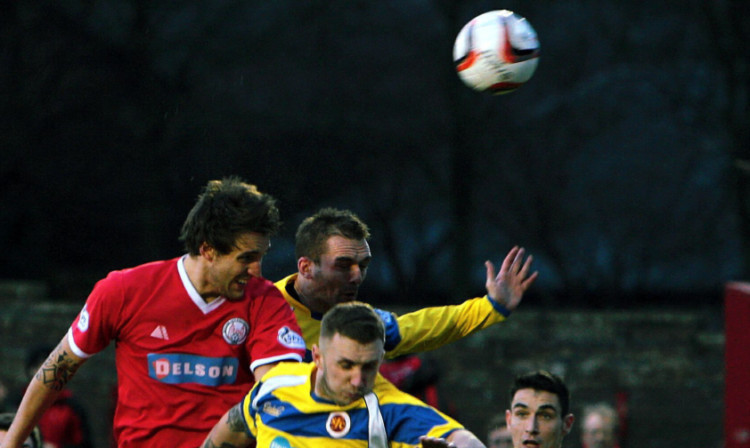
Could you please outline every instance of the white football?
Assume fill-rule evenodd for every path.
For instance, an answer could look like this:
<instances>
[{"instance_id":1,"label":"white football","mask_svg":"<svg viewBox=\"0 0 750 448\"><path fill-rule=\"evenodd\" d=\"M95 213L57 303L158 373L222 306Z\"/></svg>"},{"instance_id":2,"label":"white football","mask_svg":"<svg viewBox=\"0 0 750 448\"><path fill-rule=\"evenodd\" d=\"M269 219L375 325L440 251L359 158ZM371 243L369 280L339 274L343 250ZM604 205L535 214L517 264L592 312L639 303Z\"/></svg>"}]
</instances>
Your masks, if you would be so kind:
<instances>
[{"instance_id":1,"label":"white football","mask_svg":"<svg viewBox=\"0 0 750 448\"><path fill-rule=\"evenodd\" d=\"M539 60L540 46L536 31L526 19L508 10L493 10L480 15L468 22L457 35L453 50L453 57L459 77L468 86L475 90L498 94L503 94L515 90L528 81L535 72Z\"/></svg>"}]
</instances>

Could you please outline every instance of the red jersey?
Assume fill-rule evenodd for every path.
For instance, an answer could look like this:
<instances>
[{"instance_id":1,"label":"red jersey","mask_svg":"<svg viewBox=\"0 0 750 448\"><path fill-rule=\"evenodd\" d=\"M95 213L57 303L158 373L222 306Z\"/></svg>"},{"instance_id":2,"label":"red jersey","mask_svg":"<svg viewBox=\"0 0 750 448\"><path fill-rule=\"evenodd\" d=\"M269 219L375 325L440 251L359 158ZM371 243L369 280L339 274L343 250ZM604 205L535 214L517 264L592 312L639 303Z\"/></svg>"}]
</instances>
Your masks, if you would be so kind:
<instances>
[{"instance_id":1,"label":"red jersey","mask_svg":"<svg viewBox=\"0 0 750 448\"><path fill-rule=\"evenodd\" d=\"M113 272L97 283L68 333L68 340L75 354L85 358L104 349L112 339L116 341L115 352L118 380L118 401L114 419L114 434L119 447L195 447L200 445L210 430L226 411L241 400L254 384L252 370L258 366L283 360L301 361L305 352L305 345L291 309L272 283L264 279L252 277L247 283L244 300L234 302L221 298L206 304L188 278L181 259L171 259Z\"/></svg>"}]
</instances>

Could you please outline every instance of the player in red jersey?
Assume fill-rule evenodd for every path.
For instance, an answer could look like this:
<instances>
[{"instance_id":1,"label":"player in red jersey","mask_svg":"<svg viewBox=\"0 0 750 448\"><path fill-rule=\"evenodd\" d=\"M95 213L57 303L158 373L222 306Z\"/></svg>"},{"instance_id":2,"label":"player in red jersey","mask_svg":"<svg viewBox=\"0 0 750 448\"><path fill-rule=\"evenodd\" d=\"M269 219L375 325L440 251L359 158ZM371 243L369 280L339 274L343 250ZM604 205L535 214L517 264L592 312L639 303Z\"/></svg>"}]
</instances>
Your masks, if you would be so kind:
<instances>
[{"instance_id":1,"label":"player in red jersey","mask_svg":"<svg viewBox=\"0 0 750 448\"><path fill-rule=\"evenodd\" d=\"M270 238L281 226L274 198L235 178L209 182L185 221L181 236L188 253L184 256L113 272L97 283L71 327L31 381L3 447L19 448L47 407L53 402L86 359L105 348L112 339L117 342L115 352L118 377L118 399L114 422L114 433L119 447L197 447L212 427L231 406L242 399L257 379L279 361L301 361L306 348L292 311L274 285L261 277L261 261L270 246Z\"/></svg>"}]
</instances>

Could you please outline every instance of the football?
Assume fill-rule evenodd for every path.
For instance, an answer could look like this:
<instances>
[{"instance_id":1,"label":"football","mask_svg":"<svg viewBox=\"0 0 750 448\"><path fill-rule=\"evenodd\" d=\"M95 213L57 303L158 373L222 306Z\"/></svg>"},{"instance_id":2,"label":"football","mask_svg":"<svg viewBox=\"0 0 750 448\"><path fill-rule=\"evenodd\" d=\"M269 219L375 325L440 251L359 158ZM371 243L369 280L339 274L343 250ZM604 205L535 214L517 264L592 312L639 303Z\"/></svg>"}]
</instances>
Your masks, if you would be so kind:
<instances>
[{"instance_id":1,"label":"football","mask_svg":"<svg viewBox=\"0 0 750 448\"><path fill-rule=\"evenodd\" d=\"M459 77L466 85L475 90L495 94L504 94L516 90L530 79L536 70L539 59L540 45L536 31L525 18L509 10L493 10L475 17L462 28L456 37L453 50L453 57Z\"/></svg>"}]
</instances>

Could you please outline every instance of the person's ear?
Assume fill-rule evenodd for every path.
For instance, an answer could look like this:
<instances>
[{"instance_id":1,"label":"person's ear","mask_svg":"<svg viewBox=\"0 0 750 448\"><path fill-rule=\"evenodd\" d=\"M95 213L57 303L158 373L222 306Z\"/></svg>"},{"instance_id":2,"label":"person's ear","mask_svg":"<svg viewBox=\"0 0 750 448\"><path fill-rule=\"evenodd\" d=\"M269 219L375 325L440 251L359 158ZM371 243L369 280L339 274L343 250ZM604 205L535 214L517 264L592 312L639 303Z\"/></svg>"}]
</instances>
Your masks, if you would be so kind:
<instances>
[{"instance_id":1,"label":"person's ear","mask_svg":"<svg viewBox=\"0 0 750 448\"><path fill-rule=\"evenodd\" d=\"M311 350L312 358L312 359L318 369L320 369L321 363L322 365L322 357L319 346L315 344L314 343Z\"/></svg>"},{"instance_id":2,"label":"person's ear","mask_svg":"<svg viewBox=\"0 0 750 448\"><path fill-rule=\"evenodd\" d=\"M216 256L216 249L212 246L205 242L203 242L200 246L199 251L201 256L208 261L213 261Z\"/></svg>"},{"instance_id":3,"label":"person's ear","mask_svg":"<svg viewBox=\"0 0 750 448\"><path fill-rule=\"evenodd\" d=\"M313 274L313 267L314 263L312 259L303 256L299 258L297 263L298 269L298 275L299 275L306 279L311 279Z\"/></svg>"}]
</instances>

